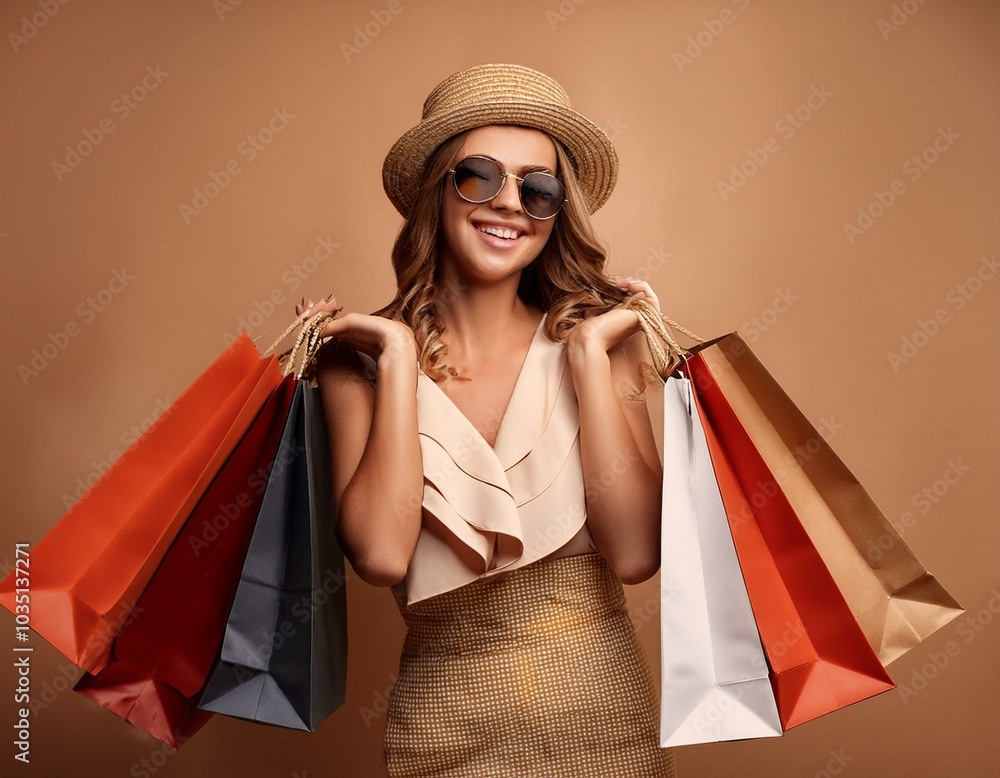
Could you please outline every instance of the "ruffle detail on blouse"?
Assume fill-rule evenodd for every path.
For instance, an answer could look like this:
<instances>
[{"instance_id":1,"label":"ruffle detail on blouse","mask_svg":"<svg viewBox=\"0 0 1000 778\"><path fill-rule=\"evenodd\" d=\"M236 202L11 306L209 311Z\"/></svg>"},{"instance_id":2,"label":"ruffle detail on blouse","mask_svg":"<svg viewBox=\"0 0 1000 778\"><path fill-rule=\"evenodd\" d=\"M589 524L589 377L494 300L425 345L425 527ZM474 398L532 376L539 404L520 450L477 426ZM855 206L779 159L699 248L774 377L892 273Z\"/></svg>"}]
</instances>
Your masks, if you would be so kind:
<instances>
[{"instance_id":1,"label":"ruffle detail on blouse","mask_svg":"<svg viewBox=\"0 0 1000 778\"><path fill-rule=\"evenodd\" d=\"M418 429L424 468L423 527L404 582L408 605L466 584L477 579L525 566L560 548L580 531L586 520L585 492L580 451L578 406L564 344L549 340L544 332L545 316L536 331L511 396L493 449L437 383L420 370L417 388Z\"/></svg>"}]
</instances>

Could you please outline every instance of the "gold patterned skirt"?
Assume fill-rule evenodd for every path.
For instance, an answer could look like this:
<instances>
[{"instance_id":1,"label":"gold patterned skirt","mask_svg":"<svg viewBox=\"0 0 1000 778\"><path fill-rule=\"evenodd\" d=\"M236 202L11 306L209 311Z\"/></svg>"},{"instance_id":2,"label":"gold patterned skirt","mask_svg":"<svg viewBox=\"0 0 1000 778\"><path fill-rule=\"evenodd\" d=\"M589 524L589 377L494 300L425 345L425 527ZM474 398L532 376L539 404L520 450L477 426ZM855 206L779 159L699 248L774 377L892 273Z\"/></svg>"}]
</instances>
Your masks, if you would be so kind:
<instances>
[{"instance_id":1,"label":"gold patterned skirt","mask_svg":"<svg viewBox=\"0 0 1000 778\"><path fill-rule=\"evenodd\" d=\"M389 777L536 778L668 778L675 775L673 751L659 747L658 697L647 659L628 614L621 582L602 555L591 553L540 560L515 570L485 578L408 606L395 595L407 628L398 674L388 702L383 759Z\"/></svg>"}]
</instances>

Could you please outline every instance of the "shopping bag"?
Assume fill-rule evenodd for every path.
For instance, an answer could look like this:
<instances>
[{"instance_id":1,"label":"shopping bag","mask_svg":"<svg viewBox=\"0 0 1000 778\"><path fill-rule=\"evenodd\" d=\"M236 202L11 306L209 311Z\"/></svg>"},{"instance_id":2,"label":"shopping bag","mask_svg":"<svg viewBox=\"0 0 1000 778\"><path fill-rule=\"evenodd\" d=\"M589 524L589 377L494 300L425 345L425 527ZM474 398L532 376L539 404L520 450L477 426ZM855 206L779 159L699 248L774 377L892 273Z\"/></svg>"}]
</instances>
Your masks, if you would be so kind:
<instances>
[{"instance_id":1,"label":"shopping bag","mask_svg":"<svg viewBox=\"0 0 1000 778\"><path fill-rule=\"evenodd\" d=\"M31 554L30 627L76 664L93 673L102 669L110 659L110 645L188 515L263 405L281 377L276 358L262 359L250 338L244 334L231 344L109 469L34 547ZM14 573L0 582L0 604L16 614Z\"/></svg>"},{"instance_id":2,"label":"shopping bag","mask_svg":"<svg viewBox=\"0 0 1000 778\"><path fill-rule=\"evenodd\" d=\"M737 557L690 380L679 369L664 385L661 569L675 584L663 592L661 606L661 685L660 744L664 747L715 741L780 736L782 732L768 669Z\"/></svg>"},{"instance_id":3,"label":"shopping bag","mask_svg":"<svg viewBox=\"0 0 1000 778\"><path fill-rule=\"evenodd\" d=\"M887 665L965 611L908 548L897 530L819 432L799 410L738 334L734 333L693 347L697 357L691 365L697 383L700 375L710 388L705 401L712 405L724 401L731 408L749 440L797 516L883 664Z\"/></svg>"},{"instance_id":4,"label":"shopping bag","mask_svg":"<svg viewBox=\"0 0 1000 778\"><path fill-rule=\"evenodd\" d=\"M97 674L84 673L73 689L177 750L215 714L197 709L197 700L217 656L228 615L290 404L296 379L284 378L192 513L139 598L132 615L114 640L112 661Z\"/></svg>"},{"instance_id":5,"label":"shopping bag","mask_svg":"<svg viewBox=\"0 0 1000 778\"><path fill-rule=\"evenodd\" d=\"M725 405L717 388L703 371L698 352L687 359L700 408L704 411L704 428L756 622L772 672L772 680L783 729L788 729L894 688L893 684L781 488L777 487L735 415Z\"/></svg>"},{"instance_id":6,"label":"shopping bag","mask_svg":"<svg viewBox=\"0 0 1000 778\"><path fill-rule=\"evenodd\" d=\"M306 380L297 381L292 403L227 623L219 658L198 704L201 709L278 726L313 731L344 701L346 682L347 631L344 557L336 539L328 435L318 388Z\"/></svg>"},{"instance_id":7,"label":"shopping bag","mask_svg":"<svg viewBox=\"0 0 1000 778\"><path fill-rule=\"evenodd\" d=\"M768 659L780 720L784 730L893 688L893 684L779 485L775 483L735 414L702 366L699 347L683 350L663 326L664 319L696 340L705 341L661 314L639 298L630 298L625 304L638 315L660 373L671 374L679 360L688 368L708 445L757 627Z\"/></svg>"}]
</instances>

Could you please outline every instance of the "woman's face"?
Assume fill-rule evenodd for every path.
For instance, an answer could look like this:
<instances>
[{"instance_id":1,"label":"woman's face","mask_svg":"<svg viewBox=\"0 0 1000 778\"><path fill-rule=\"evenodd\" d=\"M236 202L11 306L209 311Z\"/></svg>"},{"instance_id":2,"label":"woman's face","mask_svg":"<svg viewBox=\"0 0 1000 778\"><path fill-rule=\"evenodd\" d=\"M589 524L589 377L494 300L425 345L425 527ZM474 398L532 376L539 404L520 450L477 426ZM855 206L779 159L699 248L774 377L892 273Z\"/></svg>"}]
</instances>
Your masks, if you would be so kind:
<instances>
[{"instance_id":1,"label":"woman's face","mask_svg":"<svg viewBox=\"0 0 1000 778\"><path fill-rule=\"evenodd\" d=\"M485 280L497 280L519 272L537 257L551 234L556 217L546 220L536 220L527 215L521 203L518 190L519 181L511 176L505 177L503 189L493 200L478 204L468 203L460 197L449 174L444 181L445 188L442 206L442 226L444 237L443 263L459 270L463 275ZM499 162L504 171L522 177L534 170L556 174L557 159L554 143L545 133L534 129L510 125L491 125L471 130L451 161L452 165L472 154L491 157ZM516 230L517 238L503 238L483 231L490 228Z\"/></svg>"}]
</instances>

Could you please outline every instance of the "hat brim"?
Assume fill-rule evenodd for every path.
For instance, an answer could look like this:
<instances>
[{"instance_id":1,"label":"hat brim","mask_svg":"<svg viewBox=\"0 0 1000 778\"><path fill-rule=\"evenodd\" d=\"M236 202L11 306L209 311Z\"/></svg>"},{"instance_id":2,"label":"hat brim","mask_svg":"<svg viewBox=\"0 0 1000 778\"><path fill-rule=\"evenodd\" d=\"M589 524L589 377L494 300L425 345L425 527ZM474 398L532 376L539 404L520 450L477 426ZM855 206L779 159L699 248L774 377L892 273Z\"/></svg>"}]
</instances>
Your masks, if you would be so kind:
<instances>
[{"instance_id":1,"label":"hat brim","mask_svg":"<svg viewBox=\"0 0 1000 778\"><path fill-rule=\"evenodd\" d=\"M391 148L383 163L382 176L385 192L399 213L407 219L417 192L424 164L439 145L456 134L477 127L495 124L509 124L525 126L545 131L563 143L573 160L579 185L587 200L587 211L592 214L606 202L615 185L618 171L618 159L613 144L601 128L574 110L557 105L526 100L512 101L494 101L487 104L460 107L424 120L403 134Z\"/></svg>"}]
</instances>

